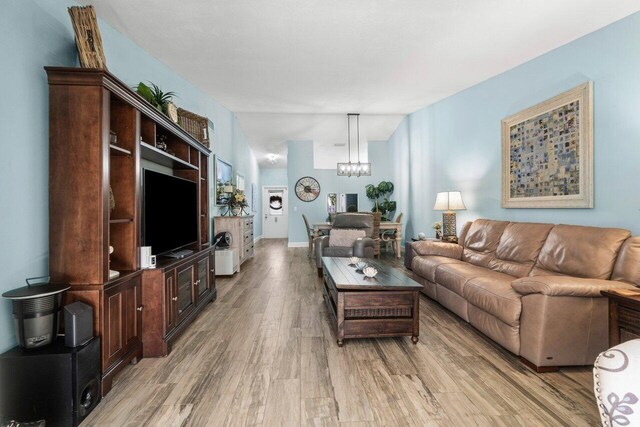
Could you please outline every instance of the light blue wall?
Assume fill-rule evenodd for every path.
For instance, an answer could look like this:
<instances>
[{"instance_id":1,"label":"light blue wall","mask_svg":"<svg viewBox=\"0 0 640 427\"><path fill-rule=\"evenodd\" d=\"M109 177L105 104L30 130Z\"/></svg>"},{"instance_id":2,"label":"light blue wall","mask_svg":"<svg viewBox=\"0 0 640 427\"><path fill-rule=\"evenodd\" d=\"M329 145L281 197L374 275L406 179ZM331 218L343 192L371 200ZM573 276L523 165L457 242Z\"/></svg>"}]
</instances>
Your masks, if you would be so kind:
<instances>
[{"instance_id":1,"label":"light blue wall","mask_svg":"<svg viewBox=\"0 0 640 427\"><path fill-rule=\"evenodd\" d=\"M393 159L394 178L401 190L397 196L402 208L408 212L408 235L423 231L432 234L431 224L442 216L432 210L436 191L461 190L468 211L458 212L458 223L480 217L499 219L621 227L640 233L640 187L638 183L638 167L640 160L640 14L635 14L444 100L424 108L406 117L389 141L389 152ZM588 80L594 81L595 209L501 209L501 119L547 99Z\"/></svg>"},{"instance_id":2,"label":"light blue wall","mask_svg":"<svg viewBox=\"0 0 640 427\"><path fill-rule=\"evenodd\" d=\"M370 211L374 205L366 196L365 187L368 183L377 185L380 181L392 179L391 167L388 153L387 142L368 142L368 157L372 165L372 175L368 177L337 177L336 170L314 169L313 164L313 143L309 141L288 141L288 175L289 197L289 243L302 243L307 242L305 226L301 215L306 214L311 223L326 221L327 215L327 193L359 193L359 211ZM298 199L295 193L295 184L302 176L311 176L317 179L321 188L321 194L317 199L311 202L304 202ZM390 198L395 201L395 192Z\"/></svg>"},{"instance_id":3,"label":"light blue wall","mask_svg":"<svg viewBox=\"0 0 640 427\"><path fill-rule=\"evenodd\" d=\"M0 162L0 293L22 285L25 278L47 274L48 268L48 89L43 65L78 66L73 31L66 7L76 5L71 1L25 0L4 1L0 21L2 36L0 40L0 71L3 99L0 103L0 142L2 149ZM220 153L234 164L235 170L244 174L248 187L252 181L259 185L259 169L234 114L198 89L141 48L105 23L99 21L108 68L127 84L133 85L140 81L152 81L164 89L176 91L179 96L176 100L177 105L209 117L215 125L212 144L214 153ZM0 352L15 344L11 315L10 302L2 300L0 304ZM261 224L256 220L256 235L261 235ZM213 162L209 168L213 177Z\"/></svg>"},{"instance_id":4,"label":"light blue wall","mask_svg":"<svg viewBox=\"0 0 640 427\"><path fill-rule=\"evenodd\" d=\"M286 168L261 168L260 175L261 186L268 186L279 185L288 186L288 173Z\"/></svg>"}]
</instances>

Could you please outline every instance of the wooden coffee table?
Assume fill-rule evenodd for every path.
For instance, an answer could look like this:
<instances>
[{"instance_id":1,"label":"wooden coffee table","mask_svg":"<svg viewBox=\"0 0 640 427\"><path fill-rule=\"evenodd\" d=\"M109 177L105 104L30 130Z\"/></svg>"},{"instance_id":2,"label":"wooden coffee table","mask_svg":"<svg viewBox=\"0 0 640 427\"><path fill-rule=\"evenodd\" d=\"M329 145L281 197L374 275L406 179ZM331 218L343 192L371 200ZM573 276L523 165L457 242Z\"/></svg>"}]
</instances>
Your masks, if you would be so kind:
<instances>
[{"instance_id":1,"label":"wooden coffee table","mask_svg":"<svg viewBox=\"0 0 640 427\"><path fill-rule=\"evenodd\" d=\"M422 286L402 273L373 259L362 260L377 269L378 273L375 278L366 278L362 273L356 272L355 267L349 265L349 258L323 257L323 296L330 312L336 322L338 346L342 346L346 338L409 336L414 344L418 343L419 329L419 292Z\"/></svg>"}]
</instances>

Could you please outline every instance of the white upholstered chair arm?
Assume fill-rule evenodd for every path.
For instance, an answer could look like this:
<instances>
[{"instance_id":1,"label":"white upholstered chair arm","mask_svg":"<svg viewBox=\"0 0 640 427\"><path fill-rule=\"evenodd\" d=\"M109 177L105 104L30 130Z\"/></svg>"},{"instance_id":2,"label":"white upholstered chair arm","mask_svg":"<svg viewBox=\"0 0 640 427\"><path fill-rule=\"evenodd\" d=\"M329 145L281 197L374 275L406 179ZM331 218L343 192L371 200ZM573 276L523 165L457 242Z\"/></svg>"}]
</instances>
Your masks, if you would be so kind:
<instances>
[{"instance_id":1,"label":"white upholstered chair arm","mask_svg":"<svg viewBox=\"0 0 640 427\"><path fill-rule=\"evenodd\" d=\"M601 353L597 358L594 364L594 389L598 407L601 417L602 426L610 427L619 426L640 426L640 338L623 343Z\"/></svg>"}]
</instances>

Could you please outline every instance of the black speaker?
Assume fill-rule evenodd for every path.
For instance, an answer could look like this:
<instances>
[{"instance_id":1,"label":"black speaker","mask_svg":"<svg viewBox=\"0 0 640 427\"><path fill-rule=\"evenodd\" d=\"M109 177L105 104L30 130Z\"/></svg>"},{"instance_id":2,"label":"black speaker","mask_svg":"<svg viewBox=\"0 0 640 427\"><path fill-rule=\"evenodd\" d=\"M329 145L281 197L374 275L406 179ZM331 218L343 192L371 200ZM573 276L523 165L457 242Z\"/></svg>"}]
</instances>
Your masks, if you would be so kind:
<instances>
[{"instance_id":1,"label":"black speaker","mask_svg":"<svg viewBox=\"0 0 640 427\"><path fill-rule=\"evenodd\" d=\"M66 347L78 347L88 342L93 336L93 311L92 307L79 301L64 306L65 341Z\"/></svg>"},{"instance_id":2,"label":"black speaker","mask_svg":"<svg viewBox=\"0 0 640 427\"><path fill-rule=\"evenodd\" d=\"M0 425L4 425L13 420L19 422L33 422L44 420L47 426L77 426L96 406L100 400L100 339L96 337L81 347L71 348L65 346L63 337L59 337L51 345L35 350L26 351L18 347L0 355Z\"/></svg>"}]
</instances>

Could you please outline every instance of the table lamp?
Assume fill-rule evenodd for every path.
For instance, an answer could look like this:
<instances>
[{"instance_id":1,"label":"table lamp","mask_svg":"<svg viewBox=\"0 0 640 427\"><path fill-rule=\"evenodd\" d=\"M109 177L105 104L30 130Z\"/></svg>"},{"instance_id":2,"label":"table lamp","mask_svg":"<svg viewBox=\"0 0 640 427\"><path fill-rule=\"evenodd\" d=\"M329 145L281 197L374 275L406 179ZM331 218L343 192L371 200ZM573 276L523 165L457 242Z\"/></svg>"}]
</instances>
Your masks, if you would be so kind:
<instances>
[{"instance_id":1,"label":"table lamp","mask_svg":"<svg viewBox=\"0 0 640 427\"><path fill-rule=\"evenodd\" d=\"M460 192L450 192L441 192L437 193L436 201L433 209L443 211L443 240L448 240L453 241L457 239L456 224L456 210L467 210L462 199Z\"/></svg>"}]
</instances>

